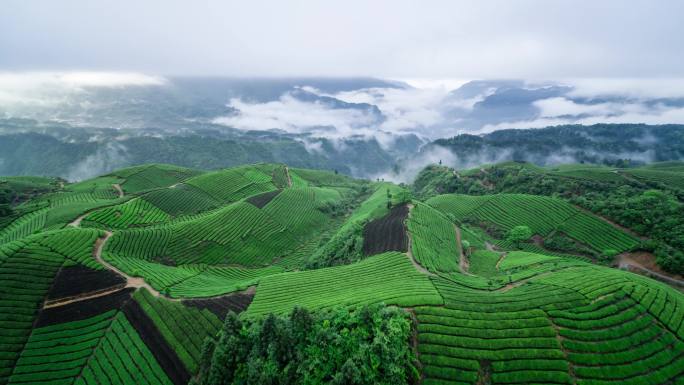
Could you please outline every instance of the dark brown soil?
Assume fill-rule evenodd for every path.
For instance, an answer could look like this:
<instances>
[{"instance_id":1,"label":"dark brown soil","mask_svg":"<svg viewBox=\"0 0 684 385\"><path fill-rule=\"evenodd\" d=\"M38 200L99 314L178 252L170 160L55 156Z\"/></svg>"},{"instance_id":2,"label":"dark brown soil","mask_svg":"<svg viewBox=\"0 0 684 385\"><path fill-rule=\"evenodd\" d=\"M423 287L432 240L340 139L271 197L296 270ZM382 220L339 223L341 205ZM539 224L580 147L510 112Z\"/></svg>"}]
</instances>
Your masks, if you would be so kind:
<instances>
[{"instance_id":1,"label":"dark brown soil","mask_svg":"<svg viewBox=\"0 0 684 385\"><path fill-rule=\"evenodd\" d=\"M146 345L150 350L163 370L175 385L184 385L188 383L191 376L176 353L164 338L160 331L156 327L154 323L144 311L137 301L131 300L126 303L123 310L128 320Z\"/></svg>"},{"instance_id":2,"label":"dark brown soil","mask_svg":"<svg viewBox=\"0 0 684 385\"><path fill-rule=\"evenodd\" d=\"M363 253L366 255L372 255L389 251L395 251L406 252L408 247L408 238L405 223L409 210L407 205L402 205L391 209L389 213L383 217L372 221L366 224L363 231L364 242L363 243Z\"/></svg>"},{"instance_id":3,"label":"dark brown soil","mask_svg":"<svg viewBox=\"0 0 684 385\"><path fill-rule=\"evenodd\" d=\"M109 270L95 270L82 265L72 266L61 269L52 286L46 298L51 301L64 298L80 296L87 293L99 291L121 285L125 285L126 281L123 277Z\"/></svg>"},{"instance_id":4,"label":"dark brown soil","mask_svg":"<svg viewBox=\"0 0 684 385\"><path fill-rule=\"evenodd\" d=\"M41 310L36 326L39 327L85 319L101 314L110 310L121 308L124 304L128 302L134 289L128 288L103 296L84 300L60 306L53 307Z\"/></svg>"},{"instance_id":5,"label":"dark brown soil","mask_svg":"<svg viewBox=\"0 0 684 385\"><path fill-rule=\"evenodd\" d=\"M262 208L266 205L283 190L275 190L252 196L246 199L246 201L252 204L258 208Z\"/></svg>"},{"instance_id":6,"label":"dark brown soil","mask_svg":"<svg viewBox=\"0 0 684 385\"><path fill-rule=\"evenodd\" d=\"M182 304L201 309L207 309L216 315L219 319L223 320L230 310L239 314L249 306L253 300L254 294L238 293L215 298L182 300Z\"/></svg>"}]
</instances>

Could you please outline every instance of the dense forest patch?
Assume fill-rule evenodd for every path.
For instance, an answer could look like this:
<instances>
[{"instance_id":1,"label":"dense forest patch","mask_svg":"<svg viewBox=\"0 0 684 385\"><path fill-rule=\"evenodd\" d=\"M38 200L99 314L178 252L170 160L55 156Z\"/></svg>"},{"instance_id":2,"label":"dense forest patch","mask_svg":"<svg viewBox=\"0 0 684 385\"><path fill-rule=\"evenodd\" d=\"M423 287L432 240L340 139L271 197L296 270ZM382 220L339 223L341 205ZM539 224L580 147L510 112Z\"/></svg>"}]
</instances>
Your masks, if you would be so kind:
<instances>
[{"instance_id":1,"label":"dense forest patch","mask_svg":"<svg viewBox=\"0 0 684 385\"><path fill-rule=\"evenodd\" d=\"M414 366L414 355L411 349L410 341L412 334L411 320L408 314L401 309L376 305L353 309L337 308L325 311L311 312L303 308L296 308L288 315L270 315L258 320L243 321L233 313L229 313L223 327L215 339L206 341L203 351L204 357L198 375L191 383L204 385L233 384L297 384L301 383L353 385L370 384L409 384L416 380L418 374Z\"/></svg>"}]
</instances>

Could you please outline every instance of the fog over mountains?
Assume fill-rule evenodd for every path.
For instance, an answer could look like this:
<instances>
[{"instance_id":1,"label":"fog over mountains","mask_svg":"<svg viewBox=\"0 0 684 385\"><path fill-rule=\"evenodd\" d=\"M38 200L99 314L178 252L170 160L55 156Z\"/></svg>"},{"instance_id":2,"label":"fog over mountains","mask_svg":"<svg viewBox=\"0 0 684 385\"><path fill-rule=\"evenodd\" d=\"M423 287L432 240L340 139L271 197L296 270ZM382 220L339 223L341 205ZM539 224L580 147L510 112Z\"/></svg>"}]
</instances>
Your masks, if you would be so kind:
<instances>
[{"instance_id":1,"label":"fog over mountains","mask_svg":"<svg viewBox=\"0 0 684 385\"><path fill-rule=\"evenodd\" d=\"M71 179L86 177L128 164L138 155L131 154L131 139L163 140L180 137L209 136L216 140L232 140L241 143L287 143L305 150L306 165L331 168L362 177L380 177L405 181L427 163L442 161L455 166L473 166L479 163L520 158L512 148L498 149L495 154L481 147L477 154L460 152L457 145L465 140L433 141L463 134L480 135L506 129L535 129L549 126L642 123L654 125L684 123L684 81L677 79L589 79L554 81L485 80L429 82L417 80L386 80L369 78L218 78L167 77L130 73L67 72L63 73L0 73L0 134L14 134L13 147L17 146L18 134L35 133L51 136L66 144L84 144L78 155L65 163L75 162L70 168L50 170ZM602 150L602 156L584 160L626 159L651 161L659 159L654 148L660 135L645 131L630 139L642 147L630 149L622 146ZM541 163L555 163L577 159L577 151L568 142L552 154L543 154L530 147L525 159ZM27 173L15 164L9 151L0 156L0 174ZM138 159L148 161L170 161L174 158L161 153L181 150L160 148L159 159ZM225 165L198 162L187 166L206 167ZM274 152L269 160L286 161ZM614 139L619 138L619 125Z\"/></svg>"}]
</instances>

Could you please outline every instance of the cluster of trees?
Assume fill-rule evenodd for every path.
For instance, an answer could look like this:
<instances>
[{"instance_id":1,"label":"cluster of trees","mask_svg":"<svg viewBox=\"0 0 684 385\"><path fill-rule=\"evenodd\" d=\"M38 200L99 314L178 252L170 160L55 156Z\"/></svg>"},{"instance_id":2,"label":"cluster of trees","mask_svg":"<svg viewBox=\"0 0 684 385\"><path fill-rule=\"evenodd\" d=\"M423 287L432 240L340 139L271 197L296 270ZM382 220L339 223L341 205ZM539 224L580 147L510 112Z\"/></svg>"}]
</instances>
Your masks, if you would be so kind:
<instances>
[{"instance_id":1,"label":"cluster of trees","mask_svg":"<svg viewBox=\"0 0 684 385\"><path fill-rule=\"evenodd\" d=\"M450 150L465 163L475 163L484 156L490 155L492 160L503 152L510 153L509 159L532 162L539 165L547 164L553 156L562 153L567 156L572 156L577 163L607 164L613 166L634 166L644 162L637 159L624 159L621 154L652 152L656 161L675 160L681 159L684 154L684 125L665 125L653 126L641 124L596 124L591 126L575 125L556 126L539 129L512 129L500 130L484 135L463 134L450 138L436 140L433 144ZM434 147L427 145L421 150L428 152Z\"/></svg>"},{"instance_id":2,"label":"cluster of trees","mask_svg":"<svg viewBox=\"0 0 684 385\"><path fill-rule=\"evenodd\" d=\"M362 260L364 258L363 251L363 229L366 222L360 221L347 224L331 236L324 234L319 241L319 247L317 247L314 253L307 257L304 263L304 269L315 269L348 264ZM360 186L349 186L357 189L357 193L352 197L345 197L341 201L332 203L328 206L321 207L319 210L332 216L341 219L345 218L366 199L374 192L369 185L364 183Z\"/></svg>"},{"instance_id":3,"label":"cluster of trees","mask_svg":"<svg viewBox=\"0 0 684 385\"><path fill-rule=\"evenodd\" d=\"M544 248L555 251L573 254L578 254L597 259L601 259L601 256L589 247L580 244L573 239L561 233L556 232L545 238L543 243ZM603 254L607 254L604 251ZM609 260L604 262L610 262Z\"/></svg>"},{"instance_id":4,"label":"cluster of trees","mask_svg":"<svg viewBox=\"0 0 684 385\"><path fill-rule=\"evenodd\" d=\"M656 189L651 185L627 179L618 182L611 180L568 178L544 172L540 172L526 164L504 163L479 172L459 173L450 168L435 165L425 168L419 175L414 184L414 194L423 199L439 194L450 193L460 193L473 195L503 193L519 193L560 197L600 215L651 239L641 245L642 249L652 251L656 255L658 265L672 273L684 274L684 192L670 189L661 185ZM573 251L569 248L578 248L560 239L549 242L550 248L561 251ZM610 250L606 250L596 258L610 259Z\"/></svg>"},{"instance_id":5,"label":"cluster of trees","mask_svg":"<svg viewBox=\"0 0 684 385\"><path fill-rule=\"evenodd\" d=\"M315 269L334 266L350 264L364 259L363 250L363 230L365 222L359 221L347 224L331 238L321 240L321 242L325 242L323 246L318 248L305 262L305 269Z\"/></svg>"},{"instance_id":6,"label":"cluster of trees","mask_svg":"<svg viewBox=\"0 0 684 385\"><path fill-rule=\"evenodd\" d=\"M2 189L0 185L0 217L9 216L12 214L12 209L11 205L13 198L12 190L7 189Z\"/></svg>"},{"instance_id":7,"label":"cluster of trees","mask_svg":"<svg viewBox=\"0 0 684 385\"><path fill-rule=\"evenodd\" d=\"M216 169L260 162L272 162L285 163L293 167L333 170L350 176L354 170L362 174L372 175L388 170L393 164L394 158L375 140L350 139L345 141L343 146L337 146L330 140L323 138L315 139L321 148L321 152L309 152L301 142L278 134L261 132L252 135L226 136L205 132L187 135L143 136L131 131L131 137L123 140L114 140L123 133L116 130L101 130L97 136L103 138L102 142L88 141L95 134L87 135L87 131L82 131L84 138L71 136L66 140L46 134L26 133L4 135L0 126L0 151L5 161L0 165L0 175L48 175L69 176L72 169L89 156L108 152L107 143L117 143L119 151L115 161L109 162L103 169L93 170L93 174L102 174L125 166L150 163L166 163L201 169ZM82 132L75 128L70 128L74 132Z\"/></svg>"},{"instance_id":8,"label":"cluster of trees","mask_svg":"<svg viewBox=\"0 0 684 385\"><path fill-rule=\"evenodd\" d=\"M224 325L216 339L207 339L203 347L199 373L190 383L196 385L267 384L343 384L347 385L376 384L401 385L417 379L418 373L414 365L415 358L410 343L412 325L409 316L401 309L374 304L352 310L341 308L325 311L311 312L303 308L295 308L288 316L269 315L262 319L242 321L232 312L227 315Z\"/></svg>"},{"instance_id":9,"label":"cluster of trees","mask_svg":"<svg viewBox=\"0 0 684 385\"><path fill-rule=\"evenodd\" d=\"M597 213L610 218L640 234L648 235L652 240L643 243L643 248L654 252L658 265L668 271L679 274L684 274L684 205L670 192L658 190L648 190L641 192L636 192L629 186L623 186L610 193L599 197L600 199L591 199L592 197L578 197L577 202Z\"/></svg>"},{"instance_id":10,"label":"cluster of trees","mask_svg":"<svg viewBox=\"0 0 684 385\"><path fill-rule=\"evenodd\" d=\"M514 227L507 233L506 240L516 245L516 247L520 248L520 244L527 241L531 238L533 234L531 229L527 226L520 225Z\"/></svg>"}]
</instances>

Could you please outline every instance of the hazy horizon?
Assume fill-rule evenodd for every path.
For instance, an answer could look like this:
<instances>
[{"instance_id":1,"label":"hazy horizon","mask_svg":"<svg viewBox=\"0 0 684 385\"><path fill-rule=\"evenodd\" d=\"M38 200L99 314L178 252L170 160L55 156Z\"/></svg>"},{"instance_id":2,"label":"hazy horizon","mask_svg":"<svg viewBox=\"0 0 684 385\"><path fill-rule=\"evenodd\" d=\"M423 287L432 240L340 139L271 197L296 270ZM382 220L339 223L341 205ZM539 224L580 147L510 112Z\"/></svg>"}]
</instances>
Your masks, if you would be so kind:
<instances>
[{"instance_id":1,"label":"hazy horizon","mask_svg":"<svg viewBox=\"0 0 684 385\"><path fill-rule=\"evenodd\" d=\"M215 76L342 76L368 76L386 78L464 79L521 78L526 79L668 77L684 77L684 28L681 22L684 3L676 1L543 1L539 0L505 1L382 1L372 2L354 1L339 3L297 0L286 2L270 1L240 2L205 1L191 4L181 1L124 1L91 3L85 0L33 1L9 0L4 2L0 20L0 71L124 71L157 74Z\"/></svg>"}]
</instances>

